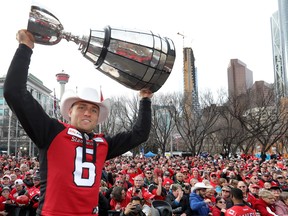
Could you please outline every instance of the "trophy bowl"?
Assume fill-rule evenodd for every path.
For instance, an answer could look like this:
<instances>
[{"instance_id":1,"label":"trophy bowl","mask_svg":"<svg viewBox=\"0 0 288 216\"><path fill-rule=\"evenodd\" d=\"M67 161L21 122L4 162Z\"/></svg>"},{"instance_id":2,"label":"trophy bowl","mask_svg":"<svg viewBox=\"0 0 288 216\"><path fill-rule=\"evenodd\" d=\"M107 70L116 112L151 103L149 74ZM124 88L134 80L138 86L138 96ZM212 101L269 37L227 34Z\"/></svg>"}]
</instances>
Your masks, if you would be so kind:
<instances>
[{"instance_id":1,"label":"trophy bowl","mask_svg":"<svg viewBox=\"0 0 288 216\"><path fill-rule=\"evenodd\" d=\"M95 68L99 71L125 86L134 90L139 90L145 88L155 92L159 90L168 78L172 70L176 56L175 47L173 41L167 37L163 37L150 31L146 31L131 29L125 29L108 26L98 30L90 30L89 35L78 36L74 35L69 32L65 32L63 26L56 16L43 8L33 5L29 14L28 29L35 37L35 42L44 45L54 45L58 43L63 39L76 43L83 56L94 64Z\"/></svg>"}]
</instances>

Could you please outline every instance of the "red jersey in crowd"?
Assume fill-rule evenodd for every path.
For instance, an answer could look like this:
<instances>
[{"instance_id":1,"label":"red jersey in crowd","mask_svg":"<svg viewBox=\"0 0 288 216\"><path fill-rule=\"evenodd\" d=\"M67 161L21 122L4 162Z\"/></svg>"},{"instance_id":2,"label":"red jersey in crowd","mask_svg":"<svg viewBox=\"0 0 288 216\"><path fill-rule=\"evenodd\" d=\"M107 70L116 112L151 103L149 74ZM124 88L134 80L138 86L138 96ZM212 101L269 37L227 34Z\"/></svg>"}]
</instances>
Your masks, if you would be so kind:
<instances>
[{"instance_id":1,"label":"red jersey in crowd","mask_svg":"<svg viewBox=\"0 0 288 216\"><path fill-rule=\"evenodd\" d=\"M237 204L232 207L226 210L225 215L226 216L256 216L256 211L253 209L244 204Z\"/></svg>"},{"instance_id":2,"label":"red jersey in crowd","mask_svg":"<svg viewBox=\"0 0 288 216\"><path fill-rule=\"evenodd\" d=\"M119 207L115 207L119 205L121 208L120 210L123 211L124 211L125 207L127 206L130 201L131 197L127 196L126 195L125 199L124 199L120 202L118 202L114 199L113 198L110 200L110 204L111 210L118 210L120 209L115 209L117 208Z\"/></svg>"}]
</instances>

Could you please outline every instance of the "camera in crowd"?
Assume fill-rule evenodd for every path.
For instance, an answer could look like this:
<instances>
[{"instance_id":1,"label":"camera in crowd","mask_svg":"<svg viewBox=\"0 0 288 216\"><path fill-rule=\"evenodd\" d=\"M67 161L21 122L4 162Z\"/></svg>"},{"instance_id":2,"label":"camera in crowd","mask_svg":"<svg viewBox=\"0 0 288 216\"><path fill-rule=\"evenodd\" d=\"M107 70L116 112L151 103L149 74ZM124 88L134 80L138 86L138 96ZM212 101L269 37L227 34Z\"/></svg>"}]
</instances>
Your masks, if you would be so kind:
<instances>
[{"instance_id":1,"label":"camera in crowd","mask_svg":"<svg viewBox=\"0 0 288 216\"><path fill-rule=\"evenodd\" d=\"M135 207L135 211L139 212L142 211L140 204L136 204Z\"/></svg>"},{"instance_id":2,"label":"camera in crowd","mask_svg":"<svg viewBox=\"0 0 288 216\"><path fill-rule=\"evenodd\" d=\"M135 216L133 215L138 216L145 216L145 213L143 212L140 204L136 204L134 209L133 210L130 215L132 215Z\"/></svg>"}]
</instances>

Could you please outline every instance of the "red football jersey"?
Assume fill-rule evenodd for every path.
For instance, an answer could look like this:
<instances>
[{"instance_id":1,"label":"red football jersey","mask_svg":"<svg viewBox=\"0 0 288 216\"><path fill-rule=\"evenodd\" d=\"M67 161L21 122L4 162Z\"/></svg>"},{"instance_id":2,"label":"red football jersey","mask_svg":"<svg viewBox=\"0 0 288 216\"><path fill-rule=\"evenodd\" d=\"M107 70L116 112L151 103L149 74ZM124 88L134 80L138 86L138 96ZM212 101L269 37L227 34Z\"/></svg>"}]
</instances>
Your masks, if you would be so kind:
<instances>
[{"instance_id":1,"label":"red football jersey","mask_svg":"<svg viewBox=\"0 0 288 216\"><path fill-rule=\"evenodd\" d=\"M249 206L242 204L244 205L235 205L232 207L226 210L225 215L226 216L256 216L256 211L249 207Z\"/></svg>"}]
</instances>

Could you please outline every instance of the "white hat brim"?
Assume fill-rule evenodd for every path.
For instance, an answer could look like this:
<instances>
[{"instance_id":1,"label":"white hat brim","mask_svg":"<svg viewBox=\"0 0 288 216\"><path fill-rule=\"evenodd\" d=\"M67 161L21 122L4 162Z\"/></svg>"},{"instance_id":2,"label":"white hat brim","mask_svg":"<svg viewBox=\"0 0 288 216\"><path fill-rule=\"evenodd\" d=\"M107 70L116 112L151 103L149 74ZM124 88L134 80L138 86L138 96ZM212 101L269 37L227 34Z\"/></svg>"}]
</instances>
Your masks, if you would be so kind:
<instances>
[{"instance_id":1,"label":"white hat brim","mask_svg":"<svg viewBox=\"0 0 288 216\"><path fill-rule=\"evenodd\" d=\"M109 115L110 107L110 100L108 99L106 99L100 102L98 102L92 99L92 97L90 101L88 98L80 98L79 96L71 95L64 96L65 94L64 93L62 100L61 99L60 110L61 114L65 120L70 121L69 112L69 111L73 104L79 101L83 101L91 103L96 105L99 107L99 111L98 124L104 122Z\"/></svg>"},{"instance_id":2,"label":"white hat brim","mask_svg":"<svg viewBox=\"0 0 288 216\"><path fill-rule=\"evenodd\" d=\"M193 193L195 190L204 189L210 189L214 187L210 186L195 186L197 187L192 187L191 190Z\"/></svg>"}]
</instances>

